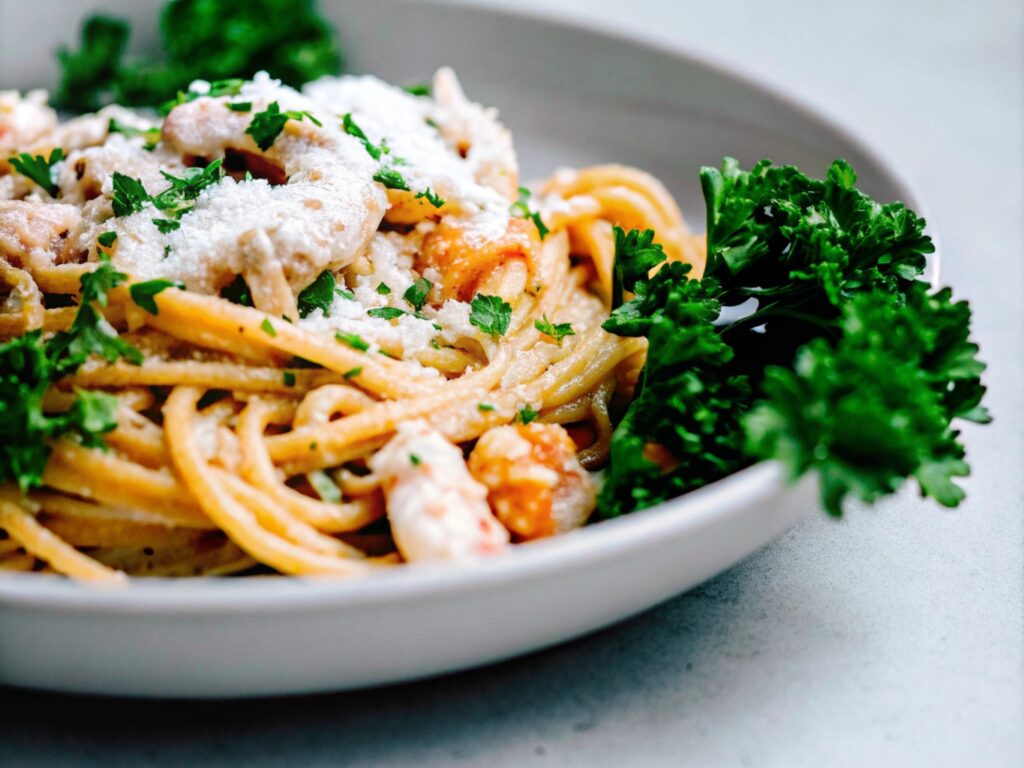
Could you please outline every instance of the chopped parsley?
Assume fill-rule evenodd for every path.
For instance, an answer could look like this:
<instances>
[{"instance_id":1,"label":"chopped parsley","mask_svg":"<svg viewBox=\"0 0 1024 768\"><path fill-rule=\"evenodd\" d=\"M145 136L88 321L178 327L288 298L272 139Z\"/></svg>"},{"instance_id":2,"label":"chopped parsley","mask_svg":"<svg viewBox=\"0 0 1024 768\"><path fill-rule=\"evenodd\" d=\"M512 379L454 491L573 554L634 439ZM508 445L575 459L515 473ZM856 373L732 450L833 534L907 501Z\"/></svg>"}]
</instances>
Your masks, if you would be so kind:
<instances>
[{"instance_id":1,"label":"chopped parsley","mask_svg":"<svg viewBox=\"0 0 1024 768\"><path fill-rule=\"evenodd\" d=\"M292 371L283 371L283 382L285 386L290 387L294 387L296 383L296 374Z\"/></svg>"},{"instance_id":2,"label":"chopped parsley","mask_svg":"<svg viewBox=\"0 0 1024 768\"><path fill-rule=\"evenodd\" d=\"M402 298L411 305L418 313L422 308L433 286L432 282L420 276L404 293Z\"/></svg>"},{"instance_id":3,"label":"chopped parsley","mask_svg":"<svg viewBox=\"0 0 1024 768\"><path fill-rule=\"evenodd\" d=\"M539 413L528 404L527 404L517 412L516 421L524 425L528 425L538 417Z\"/></svg>"},{"instance_id":4,"label":"chopped parsley","mask_svg":"<svg viewBox=\"0 0 1024 768\"><path fill-rule=\"evenodd\" d=\"M342 287L335 287L335 293L343 298L347 300L354 301L355 297L354 293L346 288Z\"/></svg>"},{"instance_id":5,"label":"chopped parsley","mask_svg":"<svg viewBox=\"0 0 1024 768\"><path fill-rule=\"evenodd\" d=\"M162 279L156 279L132 284L128 290L134 303L152 315L158 315L158 309L154 297L167 288L174 288L185 290L185 284Z\"/></svg>"},{"instance_id":6,"label":"chopped parsley","mask_svg":"<svg viewBox=\"0 0 1024 768\"><path fill-rule=\"evenodd\" d=\"M393 291L385 283L381 282L376 288L376 292L381 295L390 295Z\"/></svg>"},{"instance_id":7,"label":"chopped parsley","mask_svg":"<svg viewBox=\"0 0 1024 768\"><path fill-rule=\"evenodd\" d=\"M96 269L80 277L81 301L71 327L44 341L41 330L34 330L0 345L0 443L0 482L16 482L23 492L41 484L43 471L51 451L49 441L68 434L75 435L84 446L105 447L102 435L116 427L117 397L106 393L77 390L71 408L61 413L44 412L43 405L45 394L52 384L73 373L94 354L112 362L122 357L134 364L140 364L143 356L137 349L119 337L97 308L107 306L107 292L128 279L125 274L115 271L107 258L102 257Z\"/></svg>"},{"instance_id":8,"label":"chopped parsley","mask_svg":"<svg viewBox=\"0 0 1024 768\"><path fill-rule=\"evenodd\" d=\"M360 365L356 367L354 367L343 373L343 379L349 380L361 374L363 369Z\"/></svg>"},{"instance_id":9,"label":"chopped parsley","mask_svg":"<svg viewBox=\"0 0 1024 768\"><path fill-rule=\"evenodd\" d=\"M417 466L421 465L422 461L418 455L414 453L409 454L410 461L412 465Z\"/></svg>"},{"instance_id":10,"label":"chopped parsley","mask_svg":"<svg viewBox=\"0 0 1024 768\"><path fill-rule=\"evenodd\" d=\"M112 247L116 241L118 237L117 233L114 231L108 231L100 234L97 238L97 242L103 247L108 249Z\"/></svg>"},{"instance_id":11,"label":"chopped parsley","mask_svg":"<svg viewBox=\"0 0 1024 768\"><path fill-rule=\"evenodd\" d=\"M252 107L252 101L246 101L244 102L227 102L226 105L229 110L243 113L251 111Z\"/></svg>"},{"instance_id":12,"label":"chopped parsley","mask_svg":"<svg viewBox=\"0 0 1024 768\"><path fill-rule=\"evenodd\" d=\"M373 175L373 180L382 184L388 189L407 191L411 191L404 177L398 172L391 168L386 167L382 167Z\"/></svg>"},{"instance_id":13,"label":"chopped parsley","mask_svg":"<svg viewBox=\"0 0 1024 768\"><path fill-rule=\"evenodd\" d=\"M495 410L495 406L491 404L485 403L478 403L477 409L482 412L492 412Z\"/></svg>"},{"instance_id":14,"label":"chopped parsley","mask_svg":"<svg viewBox=\"0 0 1024 768\"><path fill-rule=\"evenodd\" d=\"M368 316L388 320L392 320L409 313L407 311L399 308L391 307L379 307L377 308L373 308L367 311Z\"/></svg>"},{"instance_id":15,"label":"chopped parsley","mask_svg":"<svg viewBox=\"0 0 1024 768\"><path fill-rule=\"evenodd\" d=\"M367 342L358 335L353 333L347 333L339 332L335 334L335 338L339 343L344 343L357 350L362 351L367 351L370 347L369 343Z\"/></svg>"},{"instance_id":16,"label":"chopped parsley","mask_svg":"<svg viewBox=\"0 0 1024 768\"><path fill-rule=\"evenodd\" d=\"M140 180L115 171L112 177L113 194L112 203L114 215L118 217L129 216L141 210L144 205L152 199L145 189Z\"/></svg>"},{"instance_id":17,"label":"chopped parsley","mask_svg":"<svg viewBox=\"0 0 1024 768\"><path fill-rule=\"evenodd\" d=\"M330 271L325 270L309 285L298 294L298 308L300 317L304 318L317 309L321 309L325 317L329 315L329 311L336 291L336 278Z\"/></svg>"},{"instance_id":18,"label":"chopped parsley","mask_svg":"<svg viewBox=\"0 0 1024 768\"><path fill-rule=\"evenodd\" d=\"M283 130L288 120L300 121L304 119L308 119L317 126L322 126L321 122L308 111L288 111L282 112L278 102L274 101L269 104L266 110L255 114L245 133L252 136L258 147L264 151L269 149Z\"/></svg>"},{"instance_id":19,"label":"chopped parsley","mask_svg":"<svg viewBox=\"0 0 1024 768\"><path fill-rule=\"evenodd\" d=\"M262 322L260 327L263 332L272 337L276 337L277 333L274 327L269 318L264 318Z\"/></svg>"},{"instance_id":20,"label":"chopped parsley","mask_svg":"<svg viewBox=\"0 0 1024 768\"><path fill-rule=\"evenodd\" d=\"M446 201L432 191L431 187L428 187L415 195L415 199L425 198L433 207L438 208L443 207Z\"/></svg>"},{"instance_id":21,"label":"chopped parsley","mask_svg":"<svg viewBox=\"0 0 1024 768\"><path fill-rule=\"evenodd\" d=\"M125 125L119 122L115 119L111 118L108 123L108 134L118 133L130 138L137 137L142 137L145 141L144 148L148 150L154 149L160 141L162 136L161 127L157 126L146 129L140 129Z\"/></svg>"},{"instance_id":22,"label":"chopped parsley","mask_svg":"<svg viewBox=\"0 0 1024 768\"><path fill-rule=\"evenodd\" d=\"M310 484L323 502L336 503L341 501L342 496L341 491L335 482L323 470L315 470L307 474Z\"/></svg>"},{"instance_id":23,"label":"chopped parsley","mask_svg":"<svg viewBox=\"0 0 1024 768\"><path fill-rule=\"evenodd\" d=\"M172 185L152 199L153 203L156 208L177 219L194 208L194 202L203 190L219 182L224 175L222 167L223 159L217 159L208 164L205 168L188 168L183 177L177 177L161 170L161 175Z\"/></svg>"},{"instance_id":24,"label":"chopped parsley","mask_svg":"<svg viewBox=\"0 0 1024 768\"><path fill-rule=\"evenodd\" d=\"M220 292L220 297L238 305L250 307L254 306L250 290L243 276L239 274L234 278L232 282L225 287Z\"/></svg>"},{"instance_id":25,"label":"chopped parsley","mask_svg":"<svg viewBox=\"0 0 1024 768\"><path fill-rule=\"evenodd\" d=\"M9 159L11 166L20 174L31 180L46 191L52 197L56 197L59 190L56 180L57 176L55 166L64 159L63 148L57 147L52 150L48 158L42 155L32 155L24 152Z\"/></svg>"},{"instance_id":26,"label":"chopped parsley","mask_svg":"<svg viewBox=\"0 0 1024 768\"><path fill-rule=\"evenodd\" d=\"M539 320L535 321L535 328L542 333L552 338L560 345L565 336L576 335L570 323L563 323L553 324L545 315Z\"/></svg>"},{"instance_id":27,"label":"chopped parsley","mask_svg":"<svg viewBox=\"0 0 1024 768\"><path fill-rule=\"evenodd\" d=\"M401 88L412 96L429 97L431 94L431 86L426 83L422 83L418 84L408 85Z\"/></svg>"},{"instance_id":28,"label":"chopped parsley","mask_svg":"<svg viewBox=\"0 0 1024 768\"><path fill-rule=\"evenodd\" d=\"M479 294L471 301L471 311L469 319L470 323L479 328L485 333L496 338L504 335L509 327L512 311L510 304L497 296L492 296Z\"/></svg>"},{"instance_id":29,"label":"chopped parsley","mask_svg":"<svg viewBox=\"0 0 1024 768\"><path fill-rule=\"evenodd\" d=\"M521 186L518 190L518 199L510 207L510 213L514 216L532 220L536 227L542 241L550 231L543 222L538 212L530 210L529 205L530 193L529 189Z\"/></svg>"},{"instance_id":30,"label":"chopped parsley","mask_svg":"<svg viewBox=\"0 0 1024 768\"><path fill-rule=\"evenodd\" d=\"M344 114L342 121L343 128L347 134L359 140L363 145L369 155L375 160L380 160L382 154L387 151L385 146L377 146L370 141L365 133L352 117L351 112Z\"/></svg>"},{"instance_id":31,"label":"chopped parsley","mask_svg":"<svg viewBox=\"0 0 1024 768\"><path fill-rule=\"evenodd\" d=\"M156 218L152 219L153 223L161 233L167 234L180 228L180 222L172 219L163 219Z\"/></svg>"}]
</instances>

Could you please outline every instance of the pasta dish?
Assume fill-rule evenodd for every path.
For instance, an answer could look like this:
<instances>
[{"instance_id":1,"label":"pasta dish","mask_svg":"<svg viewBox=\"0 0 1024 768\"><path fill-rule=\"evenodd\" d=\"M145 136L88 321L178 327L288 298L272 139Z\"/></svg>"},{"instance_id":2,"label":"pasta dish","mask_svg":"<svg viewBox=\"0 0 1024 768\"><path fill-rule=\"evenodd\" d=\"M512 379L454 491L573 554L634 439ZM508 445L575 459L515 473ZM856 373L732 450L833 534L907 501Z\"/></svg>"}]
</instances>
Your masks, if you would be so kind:
<instances>
[{"instance_id":1,"label":"pasta dish","mask_svg":"<svg viewBox=\"0 0 1024 768\"><path fill-rule=\"evenodd\" d=\"M586 523L594 510L601 468L608 460L614 413L632 399L645 359L648 340L602 329L622 290L615 263L617 240L649 230L669 261L704 269L705 237L691 234L667 189L646 172L618 165L562 170L528 188L521 185L512 138L494 111L467 100L451 70L441 69L429 88L402 89L371 77L323 77L295 90L261 73L249 81L194 82L162 118L116 106L61 122L40 93L0 93L0 335L8 380L37 394L39 416L14 422L26 403L0 403L0 438L8 444L0 496L0 569L54 572L81 579L257 573L358 576L407 562L466 559L498 553L515 544L567 532Z\"/></svg>"}]
</instances>

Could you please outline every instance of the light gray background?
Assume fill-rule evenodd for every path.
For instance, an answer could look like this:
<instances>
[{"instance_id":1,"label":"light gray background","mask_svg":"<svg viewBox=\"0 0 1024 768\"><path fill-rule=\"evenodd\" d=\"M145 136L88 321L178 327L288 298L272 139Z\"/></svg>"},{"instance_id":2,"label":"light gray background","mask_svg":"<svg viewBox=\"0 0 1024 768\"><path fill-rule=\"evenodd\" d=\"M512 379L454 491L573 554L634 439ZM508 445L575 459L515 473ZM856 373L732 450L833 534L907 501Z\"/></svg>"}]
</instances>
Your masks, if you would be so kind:
<instances>
[{"instance_id":1,"label":"light gray background","mask_svg":"<svg viewBox=\"0 0 1024 768\"><path fill-rule=\"evenodd\" d=\"M520 1L520 5L642 32L657 40L686 45L789 87L863 135L916 184L943 246L943 279L974 303L996 424L965 432L974 471L967 503L952 513L920 502L908 493L870 510L855 510L841 524L814 515L776 543L719 578L628 623L563 647L491 668L417 684L352 694L257 702L170 704L102 701L3 691L0 765L174 765L743 766L1015 766L1024 763L1024 621L1022 617L1024 401L1024 268L1024 142L1022 116L1024 15L1019 0L976 2L686 2L588 0Z\"/></svg>"}]
</instances>

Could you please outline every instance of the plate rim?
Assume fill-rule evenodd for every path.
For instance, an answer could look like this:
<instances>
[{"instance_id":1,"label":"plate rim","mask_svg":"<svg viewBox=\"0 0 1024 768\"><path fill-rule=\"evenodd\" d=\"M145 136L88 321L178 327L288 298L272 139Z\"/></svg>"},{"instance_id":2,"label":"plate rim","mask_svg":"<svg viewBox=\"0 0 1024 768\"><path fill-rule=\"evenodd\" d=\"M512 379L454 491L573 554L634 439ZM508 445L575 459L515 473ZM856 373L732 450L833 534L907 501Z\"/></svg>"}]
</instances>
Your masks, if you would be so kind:
<instances>
[{"instance_id":1,"label":"plate rim","mask_svg":"<svg viewBox=\"0 0 1024 768\"><path fill-rule=\"evenodd\" d=\"M500 556L462 563L417 563L364 578L338 579L304 576L241 579L141 578L118 584L73 581L56 575L12 573L0 574L0 608L15 607L69 614L168 615L281 613L331 609L344 606L392 604L427 594L438 597L473 589L482 590L616 557L664 534L680 535L736 513L750 499L766 499L787 489L792 483L780 463L758 462L699 489L641 511L595 524L557 537L520 546ZM757 74L718 55L679 43L647 38L640 33L560 9L491 7L448 0L430 0L431 4L458 8L500 21L504 18L524 19L551 26L581 30L596 37L641 48L711 72L771 97L805 120L829 130L871 162L898 194L898 199L927 219L927 209L910 176L857 132L778 82ZM939 244L932 227L928 232L936 244L931 279L938 280ZM395 0L411 7L410 0Z\"/></svg>"}]
</instances>

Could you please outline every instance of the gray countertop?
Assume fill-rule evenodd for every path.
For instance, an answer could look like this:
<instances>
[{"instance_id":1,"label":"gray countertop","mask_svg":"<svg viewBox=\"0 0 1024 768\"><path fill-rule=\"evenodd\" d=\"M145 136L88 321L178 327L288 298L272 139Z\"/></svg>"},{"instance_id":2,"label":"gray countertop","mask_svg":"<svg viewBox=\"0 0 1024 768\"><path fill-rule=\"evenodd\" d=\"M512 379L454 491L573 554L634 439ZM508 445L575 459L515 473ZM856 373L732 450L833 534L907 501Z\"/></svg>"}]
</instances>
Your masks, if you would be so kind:
<instances>
[{"instance_id":1,"label":"gray countertop","mask_svg":"<svg viewBox=\"0 0 1024 768\"><path fill-rule=\"evenodd\" d=\"M533 0L523 4L645 32L653 39L685 44L786 85L862 134L916 184L941 243L943 279L975 305L975 331L987 360L993 427L965 431L973 474L967 502L954 512L940 509L905 493L870 510L856 508L840 524L815 515L763 551L709 583L622 625L553 650L485 669L426 682L352 694L238 703L159 703L106 701L1 691L0 765L28 765L675 766L1007 766L1024 764L1024 628L1022 622L1024 475L1024 351L1022 344L1024 166L1022 124L1024 14L1018 0L968 3L878 0L858 3L781 2L680 3L652 0Z\"/></svg>"}]
</instances>

